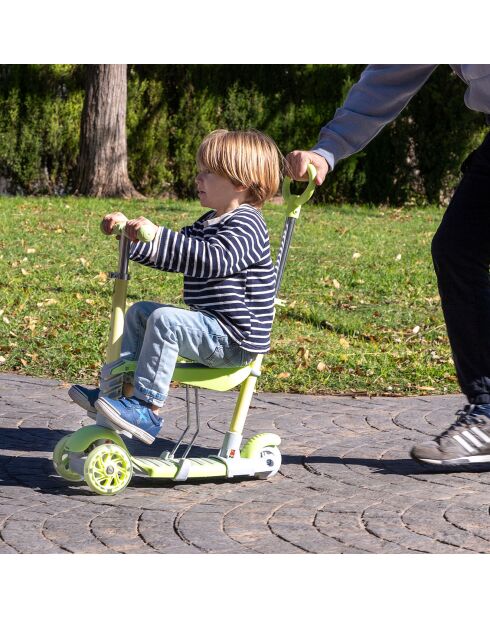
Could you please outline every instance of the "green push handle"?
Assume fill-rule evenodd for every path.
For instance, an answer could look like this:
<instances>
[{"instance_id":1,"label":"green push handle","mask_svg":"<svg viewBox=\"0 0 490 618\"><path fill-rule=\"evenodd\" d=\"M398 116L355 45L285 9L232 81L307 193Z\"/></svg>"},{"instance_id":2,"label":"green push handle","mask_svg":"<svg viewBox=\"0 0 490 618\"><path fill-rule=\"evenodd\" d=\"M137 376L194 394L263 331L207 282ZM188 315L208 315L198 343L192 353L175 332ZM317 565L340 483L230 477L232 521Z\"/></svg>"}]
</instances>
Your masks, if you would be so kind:
<instances>
[{"instance_id":1,"label":"green push handle","mask_svg":"<svg viewBox=\"0 0 490 618\"><path fill-rule=\"evenodd\" d=\"M138 230L138 240L145 242L150 242L154 239L155 235L152 229L148 226L144 226ZM113 234L124 235L125 229L126 224L123 222L119 222L114 225L113 230ZM101 230L102 228L102 222L101 224Z\"/></svg>"},{"instance_id":2,"label":"green push handle","mask_svg":"<svg viewBox=\"0 0 490 618\"><path fill-rule=\"evenodd\" d=\"M287 209L289 218L290 217L298 218L301 206L310 200L315 190L316 186L314 182L317 174L316 168L310 163L307 165L307 169L309 180L306 188L301 195L290 194L291 177L286 176L284 180L282 193Z\"/></svg>"}]
</instances>

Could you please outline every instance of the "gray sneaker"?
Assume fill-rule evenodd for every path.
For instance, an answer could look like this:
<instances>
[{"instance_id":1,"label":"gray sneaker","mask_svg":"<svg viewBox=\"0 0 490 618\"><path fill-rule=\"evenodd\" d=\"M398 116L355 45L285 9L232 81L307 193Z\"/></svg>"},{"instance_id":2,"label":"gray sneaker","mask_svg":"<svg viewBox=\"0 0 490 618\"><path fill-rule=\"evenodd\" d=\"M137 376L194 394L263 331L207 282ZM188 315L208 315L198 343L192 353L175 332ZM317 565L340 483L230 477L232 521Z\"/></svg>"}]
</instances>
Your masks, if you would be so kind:
<instances>
[{"instance_id":1,"label":"gray sneaker","mask_svg":"<svg viewBox=\"0 0 490 618\"><path fill-rule=\"evenodd\" d=\"M465 464L490 462L490 417L485 414L478 405L466 405L463 410L457 411L458 418L450 427L434 440L413 447L410 453L412 458L422 463L455 466Z\"/></svg>"}]
</instances>

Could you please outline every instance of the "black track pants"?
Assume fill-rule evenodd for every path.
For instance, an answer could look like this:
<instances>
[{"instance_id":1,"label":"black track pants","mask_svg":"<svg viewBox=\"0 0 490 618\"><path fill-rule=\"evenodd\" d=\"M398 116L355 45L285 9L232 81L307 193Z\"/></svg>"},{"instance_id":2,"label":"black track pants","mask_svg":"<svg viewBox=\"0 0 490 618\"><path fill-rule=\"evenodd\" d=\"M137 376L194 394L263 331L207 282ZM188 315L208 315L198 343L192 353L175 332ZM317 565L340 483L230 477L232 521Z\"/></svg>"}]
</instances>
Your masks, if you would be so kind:
<instances>
[{"instance_id":1,"label":"black track pants","mask_svg":"<svg viewBox=\"0 0 490 618\"><path fill-rule=\"evenodd\" d=\"M488 134L481 146L471 153L462 165L463 177L448 207L432 242L432 253L446 325L460 386L470 403L490 403L490 278L489 274L490 256L490 134Z\"/></svg>"}]
</instances>

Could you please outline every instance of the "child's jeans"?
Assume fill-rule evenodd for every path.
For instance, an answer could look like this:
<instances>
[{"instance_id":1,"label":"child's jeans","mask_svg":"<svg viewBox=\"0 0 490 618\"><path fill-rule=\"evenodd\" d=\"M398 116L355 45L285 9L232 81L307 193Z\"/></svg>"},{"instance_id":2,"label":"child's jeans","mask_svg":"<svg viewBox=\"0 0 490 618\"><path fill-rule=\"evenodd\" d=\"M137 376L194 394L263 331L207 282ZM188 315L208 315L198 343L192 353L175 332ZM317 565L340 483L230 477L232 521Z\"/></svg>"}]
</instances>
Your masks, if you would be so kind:
<instances>
[{"instance_id":1,"label":"child's jeans","mask_svg":"<svg viewBox=\"0 0 490 618\"><path fill-rule=\"evenodd\" d=\"M121 357L127 360L136 360L137 364L133 382L134 386L134 396L159 407L163 406L177 361L178 356L212 367L232 367L244 366L253 360L256 354L241 349L224 331L216 319L198 311L192 311L145 301L136 303L130 307L126 315Z\"/></svg>"}]
</instances>

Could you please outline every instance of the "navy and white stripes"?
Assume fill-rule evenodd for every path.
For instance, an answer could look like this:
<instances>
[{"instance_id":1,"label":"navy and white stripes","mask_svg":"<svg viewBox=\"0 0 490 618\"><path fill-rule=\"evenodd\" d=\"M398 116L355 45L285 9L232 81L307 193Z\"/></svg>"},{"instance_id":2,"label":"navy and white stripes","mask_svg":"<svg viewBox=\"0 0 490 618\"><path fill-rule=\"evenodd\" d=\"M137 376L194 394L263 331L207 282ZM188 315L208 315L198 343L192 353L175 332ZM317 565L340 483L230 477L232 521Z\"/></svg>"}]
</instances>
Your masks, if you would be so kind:
<instances>
[{"instance_id":1,"label":"navy and white stripes","mask_svg":"<svg viewBox=\"0 0 490 618\"><path fill-rule=\"evenodd\" d=\"M130 259L151 267L171 272L184 273L184 300L190 308L212 315L219 321L225 332L245 350L257 353L269 352L270 346L270 334L273 317L276 274L271 260L269 238L265 222L260 211L250 205L244 204L236 209L219 217L213 217L215 210L209 211L193 224L176 233L162 226L152 243L132 243Z\"/></svg>"}]
</instances>

